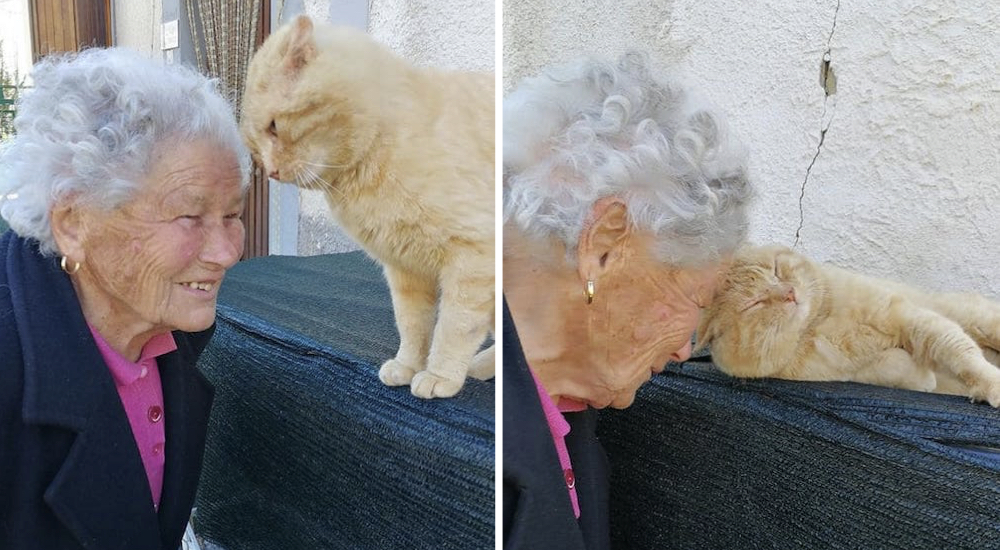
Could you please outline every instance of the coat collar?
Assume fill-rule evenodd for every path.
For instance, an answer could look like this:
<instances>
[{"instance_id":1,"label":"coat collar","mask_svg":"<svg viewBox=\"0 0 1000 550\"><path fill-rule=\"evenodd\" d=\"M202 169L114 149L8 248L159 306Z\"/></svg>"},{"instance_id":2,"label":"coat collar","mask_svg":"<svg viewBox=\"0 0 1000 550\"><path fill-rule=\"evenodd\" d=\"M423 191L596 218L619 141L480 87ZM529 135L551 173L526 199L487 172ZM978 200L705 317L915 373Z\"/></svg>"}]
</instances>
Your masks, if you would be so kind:
<instances>
[{"instance_id":1,"label":"coat collar","mask_svg":"<svg viewBox=\"0 0 1000 550\"><path fill-rule=\"evenodd\" d=\"M34 242L6 234L0 249L6 248L6 265L14 314L24 359L24 383L23 418L26 423L58 426L77 433L72 448L44 495L46 502L86 548L177 548L188 516L197 485L212 394L211 385L189 363L197 355L180 333L175 333L179 349L159 358L167 424L164 487L158 515L154 510L145 472L125 413L112 378L87 327L72 284L54 259L41 257Z\"/></svg>"}]
</instances>

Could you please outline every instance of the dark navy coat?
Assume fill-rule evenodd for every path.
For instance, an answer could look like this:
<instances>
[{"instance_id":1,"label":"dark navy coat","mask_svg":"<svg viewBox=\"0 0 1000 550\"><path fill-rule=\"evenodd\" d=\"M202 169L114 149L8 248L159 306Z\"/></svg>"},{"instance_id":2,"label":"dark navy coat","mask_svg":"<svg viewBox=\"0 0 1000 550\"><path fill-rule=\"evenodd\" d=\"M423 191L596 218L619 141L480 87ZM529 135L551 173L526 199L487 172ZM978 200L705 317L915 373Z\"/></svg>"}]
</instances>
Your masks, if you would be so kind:
<instances>
[{"instance_id":1,"label":"dark navy coat","mask_svg":"<svg viewBox=\"0 0 1000 550\"><path fill-rule=\"evenodd\" d=\"M87 327L70 280L52 258L42 258L35 245L9 231L0 237L0 550L111 550L177 550L190 514L200 473L213 388L193 366L215 328L197 334L173 333L179 349L158 358L162 382L166 425L165 471L159 512L154 510L147 477L114 381Z\"/></svg>"},{"instance_id":2,"label":"dark navy coat","mask_svg":"<svg viewBox=\"0 0 1000 550\"><path fill-rule=\"evenodd\" d=\"M610 548L609 521L609 469L605 452L595 434L597 414L593 409L564 415L572 429L565 439L575 475L577 493L582 515L577 521L574 515L564 476L547 422L512 319L505 301L503 323L503 484L503 547L508 550L548 550L571 549L601 550Z\"/></svg>"}]
</instances>

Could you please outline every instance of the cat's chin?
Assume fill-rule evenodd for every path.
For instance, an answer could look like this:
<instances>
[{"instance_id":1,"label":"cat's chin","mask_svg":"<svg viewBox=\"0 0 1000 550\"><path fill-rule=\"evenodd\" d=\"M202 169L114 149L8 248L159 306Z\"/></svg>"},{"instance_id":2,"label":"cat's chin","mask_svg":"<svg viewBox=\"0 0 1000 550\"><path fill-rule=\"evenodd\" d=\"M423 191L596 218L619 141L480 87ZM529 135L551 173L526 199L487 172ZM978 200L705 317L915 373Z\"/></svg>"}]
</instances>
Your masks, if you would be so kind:
<instances>
[{"instance_id":1,"label":"cat's chin","mask_svg":"<svg viewBox=\"0 0 1000 550\"><path fill-rule=\"evenodd\" d=\"M793 318L799 321L805 321L809 316L811 310L810 306L808 302L802 301L804 302L794 302L790 305L793 307Z\"/></svg>"}]
</instances>

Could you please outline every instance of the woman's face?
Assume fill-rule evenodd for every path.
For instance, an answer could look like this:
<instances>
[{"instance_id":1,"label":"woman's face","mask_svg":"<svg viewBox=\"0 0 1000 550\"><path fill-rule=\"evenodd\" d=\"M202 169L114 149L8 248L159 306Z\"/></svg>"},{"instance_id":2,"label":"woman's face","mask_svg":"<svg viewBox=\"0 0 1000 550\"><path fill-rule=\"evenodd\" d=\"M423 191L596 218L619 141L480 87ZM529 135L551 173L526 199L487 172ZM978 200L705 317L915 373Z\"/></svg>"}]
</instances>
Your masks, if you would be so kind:
<instances>
[{"instance_id":1,"label":"woman's face","mask_svg":"<svg viewBox=\"0 0 1000 550\"><path fill-rule=\"evenodd\" d=\"M690 356L692 335L698 323L700 311L711 300L721 266L717 264L681 269L665 265L650 254L647 240L634 236L635 242L629 247L621 266L608 273L597 286L593 303L586 307L592 371L597 375L591 386L595 393L588 400L592 406L623 408L631 405L639 387L655 373L661 372L668 361L684 361Z\"/></svg>"},{"instance_id":2,"label":"woman's face","mask_svg":"<svg viewBox=\"0 0 1000 550\"><path fill-rule=\"evenodd\" d=\"M240 186L241 174L236 155L210 141L167 144L152 160L150 170L133 201L109 213L90 210L85 213L82 268L74 276L86 311L101 318L88 320L91 324L123 330L180 330L190 332L207 329L214 323L216 299L225 271L237 262L243 251L244 227L240 217L244 199Z\"/></svg>"}]
</instances>

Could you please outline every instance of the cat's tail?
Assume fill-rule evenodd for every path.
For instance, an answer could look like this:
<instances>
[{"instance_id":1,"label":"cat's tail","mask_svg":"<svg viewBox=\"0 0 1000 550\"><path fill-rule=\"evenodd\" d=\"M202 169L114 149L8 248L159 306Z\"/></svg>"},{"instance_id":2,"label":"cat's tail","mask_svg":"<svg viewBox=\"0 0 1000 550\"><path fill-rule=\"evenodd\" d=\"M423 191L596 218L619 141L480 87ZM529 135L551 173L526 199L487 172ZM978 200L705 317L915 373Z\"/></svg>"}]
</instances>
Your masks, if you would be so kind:
<instances>
[{"instance_id":1,"label":"cat's tail","mask_svg":"<svg viewBox=\"0 0 1000 550\"><path fill-rule=\"evenodd\" d=\"M468 375L479 380L487 380L495 377L495 343L487 348L477 353L474 357L471 363L468 371Z\"/></svg>"}]
</instances>

